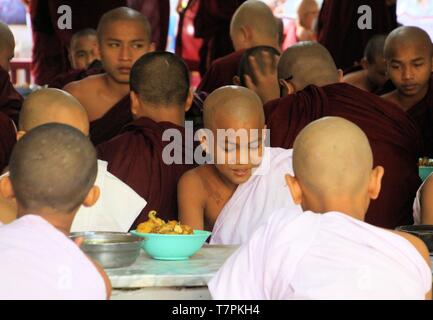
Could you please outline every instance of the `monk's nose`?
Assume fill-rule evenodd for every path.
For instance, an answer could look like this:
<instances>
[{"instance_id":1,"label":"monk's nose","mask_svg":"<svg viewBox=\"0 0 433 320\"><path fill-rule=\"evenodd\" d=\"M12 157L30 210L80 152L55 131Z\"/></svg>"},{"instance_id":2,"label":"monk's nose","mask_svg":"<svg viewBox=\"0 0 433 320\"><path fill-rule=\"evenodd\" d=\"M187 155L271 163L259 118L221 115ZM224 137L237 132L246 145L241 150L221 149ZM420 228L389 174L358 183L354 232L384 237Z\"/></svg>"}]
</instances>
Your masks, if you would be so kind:
<instances>
[{"instance_id":1,"label":"monk's nose","mask_svg":"<svg viewBox=\"0 0 433 320\"><path fill-rule=\"evenodd\" d=\"M131 60L132 55L131 48L128 47L130 46L122 46L120 52L120 60Z\"/></svg>"},{"instance_id":2,"label":"monk's nose","mask_svg":"<svg viewBox=\"0 0 433 320\"><path fill-rule=\"evenodd\" d=\"M403 68L403 71L402 76L404 80L408 80L412 79L414 75L413 70L411 67L407 67Z\"/></svg>"}]
</instances>

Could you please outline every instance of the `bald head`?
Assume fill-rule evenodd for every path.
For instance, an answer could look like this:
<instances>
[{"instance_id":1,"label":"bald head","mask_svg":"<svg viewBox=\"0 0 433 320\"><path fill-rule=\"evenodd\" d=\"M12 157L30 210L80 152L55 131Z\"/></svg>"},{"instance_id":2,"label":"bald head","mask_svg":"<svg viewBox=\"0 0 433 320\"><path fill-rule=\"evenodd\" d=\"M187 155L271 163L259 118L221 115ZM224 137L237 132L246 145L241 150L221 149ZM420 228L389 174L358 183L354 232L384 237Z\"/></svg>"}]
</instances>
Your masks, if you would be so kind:
<instances>
[{"instance_id":1,"label":"bald head","mask_svg":"<svg viewBox=\"0 0 433 320\"><path fill-rule=\"evenodd\" d=\"M248 0L239 7L234 14L231 21L230 34L236 51L237 50L247 48L258 45L269 45L278 47L279 43L279 26L270 8L263 2L255 0Z\"/></svg>"},{"instance_id":2,"label":"bald head","mask_svg":"<svg viewBox=\"0 0 433 320\"><path fill-rule=\"evenodd\" d=\"M126 7L121 7L110 10L103 15L99 21L97 29L97 34L100 41L103 37L108 26L109 26L117 22L135 22L141 25L146 35L149 42L151 41L151 27L147 17L143 15L139 12L133 9Z\"/></svg>"},{"instance_id":3,"label":"bald head","mask_svg":"<svg viewBox=\"0 0 433 320\"><path fill-rule=\"evenodd\" d=\"M335 83L339 81L339 74L334 61L328 50L323 46L317 42L305 41L294 45L286 49L281 56L278 66L278 78L284 80L289 79L297 91L301 90L309 85L323 86L329 84Z\"/></svg>"},{"instance_id":4,"label":"bald head","mask_svg":"<svg viewBox=\"0 0 433 320\"><path fill-rule=\"evenodd\" d=\"M89 139L79 131L69 126L53 123L40 126L32 130L17 142L12 154L9 166L12 185L18 204L29 213L37 214L42 210L49 208L61 213L71 213L81 205L94 183L97 172L97 163L96 152Z\"/></svg>"},{"instance_id":5,"label":"bald head","mask_svg":"<svg viewBox=\"0 0 433 320\"><path fill-rule=\"evenodd\" d=\"M10 61L13 57L14 55L15 43L14 37L11 31L7 25L1 22L0 23L0 67L7 71L9 71L10 67Z\"/></svg>"},{"instance_id":6,"label":"bald head","mask_svg":"<svg viewBox=\"0 0 433 320\"><path fill-rule=\"evenodd\" d=\"M366 191L373 165L373 157L369 142L363 131L353 123L339 117L326 117L311 123L301 131L294 142L293 153L293 167L295 175L301 185L313 195L325 201L335 197L350 198L357 196Z\"/></svg>"},{"instance_id":7,"label":"bald head","mask_svg":"<svg viewBox=\"0 0 433 320\"><path fill-rule=\"evenodd\" d=\"M369 64L373 64L377 61L375 60L383 59L384 55L384 46L386 38L386 35L374 35L368 42L365 48L364 52L364 56L367 60Z\"/></svg>"},{"instance_id":8,"label":"bald head","mask_svg":"<svg viewBox=\"0 0 433 320\"><path fill-rule=\"evenodd\" d=\"M49 89L42 89L34 92L27 97L24 102L20 113L19 126L19 130L27 132L34 128L47 123L59 123L69 125L77 129L86 135L88 135L89 129L89 121L86 111L76 98L64 91L57 89L47 88Z\"/></svg>"},{"instance_id":9,"label":"bald head","mask_svg":"<svg viewBox=\"0 0 433 320\"><path fill-rule=\"evenodd\" d=\"M256 93L246 88L237 86L225 86L216 90L205 99L203 115L205 129L242 129L248 122L258 129L262 129L264 126L264 114L262 102Z\"/></svg>"},{"instance_id":10,"label":"bald head","mask_svg":"<svg viewBox=\"0 0 433 320\"><path fill-rule=\"evenodd\" d=\"M433 50L431 40L428 34L422 29L417 27L409 26L403 26L394 30L390 33L386 39L384 49L385 59L392 59L393 56L397 55L400 50L404 50L409 47L414 48L414 50L422 54L424 53L430 57L433 55Z\"/></svg>"}]
</instances>

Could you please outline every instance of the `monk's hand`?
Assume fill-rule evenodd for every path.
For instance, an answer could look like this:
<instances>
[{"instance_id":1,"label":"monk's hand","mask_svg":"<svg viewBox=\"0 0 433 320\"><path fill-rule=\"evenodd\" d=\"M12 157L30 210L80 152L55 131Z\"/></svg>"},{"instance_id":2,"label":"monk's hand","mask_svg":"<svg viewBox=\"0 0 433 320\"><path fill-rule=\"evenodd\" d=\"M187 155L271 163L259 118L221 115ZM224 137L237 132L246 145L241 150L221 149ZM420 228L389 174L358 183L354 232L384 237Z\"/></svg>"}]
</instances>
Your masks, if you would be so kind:
<instances>
[{"instance_id":1,"label":"monk's hand","mask_svg":"<svg viewBox=\"0 0 433 320\"><path fill-rule=\"evenodd\" d=\"M278 56L272 55L268 52L263 52L263 68L260 67L256 60L254 56L250 56L249 59L250 64L252 73L256 81L255 80L255 84L252 79L249 75L245 75L245 82L247 87L252 90L256 92L259 96L264 104L272 100L280 98L280 88L279 86L277 72Z\"/></svg>"}]
</instances>

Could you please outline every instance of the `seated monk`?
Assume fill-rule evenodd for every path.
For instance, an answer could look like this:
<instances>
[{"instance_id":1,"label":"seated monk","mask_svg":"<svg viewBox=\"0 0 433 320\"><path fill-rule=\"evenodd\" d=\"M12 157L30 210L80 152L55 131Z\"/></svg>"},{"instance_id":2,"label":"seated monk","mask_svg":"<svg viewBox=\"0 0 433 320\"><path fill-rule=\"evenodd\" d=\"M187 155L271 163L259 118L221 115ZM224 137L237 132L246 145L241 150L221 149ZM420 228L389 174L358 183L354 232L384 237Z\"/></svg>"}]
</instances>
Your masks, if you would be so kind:
<instances>
[{"instance_id":1,"label":"seated monk","mask_svg":"<svg viewBox=\"0 0 433 320\"><path fill-rule=\"evenodd\" d=\"M383 54L384 45L386 37L385 35L377 35L370 39L364 51L364 56L361 60L361 70L356 71L346 74L343 79L344 82L350 84L363 90L374 93L380 93L388 79L386 71L386 63Z\"/></svg>"},{"instance_id":2,"label":"seated monk","mask_svg":"<svg viewBox=\"0 0 433 320\"><path fill-rule=\"evenodd\" d=\"M99 45L98 43L96 30L89 28L77 32L72 36L68 50L68 57L72 68L73 69L56 77L49 83L49 87L56 88L62 88L71 82L81 80L88 76L100 73L103 73L102 65L100 61Z\"/></svg>"},{"instance_id":3,"label":"seated monk","mask_svg":"<svg viewBox=\"0 0 433 320\"><path fill-rule=\"evenodd\" d=\"M407 299L432 300L432 274L428 249L422 240L407 233L383 229L364 222L370 200L378 197L384 170L379 166L373 168L373 155L366 136L359 127L342 118L330 117L313 122L302 130L295 141L293 151L293 176L289 174L286 178L294 202L300 204L305 212L300 214L286 208L276 211L268 221L257 229L248 242L229 258L208 285L211 294L214 299L245 300L282 299L369 300Z\"/></svg>"},{"instance_id":4,"label":"seated monk","mask_svg":"<svg viewBox=\"0 0 433 320\"><path fill-rule=\"evenodd\" d=\"M18 219L9 224L0 226L0 299L31 299L74 300L80 299L93 300L104 300L110 298L111 284L103 269L85 255L76 243L69 238L72 221L81 205L91 206L98 200L99 190L94 184L97 173L97 162L95 150L88 138L78 130L66 125L50 123L35 128L18 142L11 157L10 168L10 177L3 178L0 183L0 191L4 198L17 199Z\"/></svg>"},{"instance_id":5,"label":"seated monk","mask_svg":"<svg viewBox=\"0 0 433 320\"><path fill-rule=\"evenodd\" d=\"M428 178L422 184L417 192L413 207L414 225L422 224L433 225L433 174L430 174Z\"/></svg>"},{"instance_id":6,"label":"seated monk","mask_svg":"<svg viewBox=\"0 0 433 320\"><path fill-rule=\"evenodd\" d=\"M154 45L151 41L151 32L149 23L147 18L135 10L121 6L104 14L99 22L97 31L100 48L102 63L106 73L98 75L90 76L80 81L70 83L64 89L77 98L85 108L91 121L90 128L90 136L95 145L111 138L120 132L124 125L133 120L130 111L129 88L129 81L130 71L135 61L143 54L154 50Z\"/></svg>"},{"instance_id":7,"label":"seated monk","mask_svg":"<svg viewBox=\"0 0 433 320\"><path fill-rule=\"evenodd\" d=\"M262 88L257 85L257 81L255 73L253 71L254 68L259 68L264 73L272 76L277 77L277 68L278 58L280 55L279 51L272 47L266 46L257 46L245 50L240 61L238 72L238 75L234 77L233 81L236 85L240 85L248 88L256 92L261 98L263 103L264 103L276 96L280 94L278 86L269 87L271 88L266 87L264 92L258 91ZM271 98L267 98L267 94L271 96ZM270 89L270 91L266 90Z\"/></svg>"},{"instance_id":8,"label":"seated monk","mask_svg":"<svg viewBox=\"0 0 433 320\"><path fill-rule=\"evenodd\" d=\"M206 130L204 141L205 148L212 158L212 162L198 167L184 174L178 184L179 218L181 222L197 229L212 230L211 244L240 244L246 242L256 228L265 222L271 212L282 207L296 207L288 195L288 189L284 181L284 175L291 171L291 151L279 148L268 148L264 147L265 133L265 122L262 103L257 95L249 89L233 86L226 86L216 90L205 100L204 111L204 123ZM219 132L224 129L227 134L221 138ZM231 136L229 130L236 130ZM242 130L247 134L242 137Z\"/></svg>"},{"instance_id":9,"label":"seated monk","mask_svg":"<svg viewBox=\"0 0 433 320\"><path fill-rule=\"evenodd\" d=\"M18 116L22 103L23 99L19 93L15 89L10 81L8 72L10 71L10 62L14 56L15 42L13 34L7 25L1 22L0 23L0 110L10 117L17 125L18 121Z\"/></svg>"},{"instance_id":10,"label":"seated monk","mask_svg":"<svg viewBox=\"0 0 433 320\"><path fill-rule=\"evenodd\" d=\"M189 80L189 72L184 62L174 54L167 52L156 52L146 54L137 60L131 71L131 112L135 120L123 128L123 132L111 140L102 144L97 147L100 158L107 161L109 171L126 183L149 202L134 223L133 227L146 220L150 211L155 210L160 218L167 220L177 219L177 184L179 179L184 172L194 167L192 156L193 152L193 145L185 142L185 112L190 108L193 98ZM170 132L176 132L182 140L176 139L170 142ZM169 156L174 151L174 158L181 158L177 161Z\"/></svg>"},{"instance_id":11,"label":"seated monk","mask_svg":"<svg viewBox=\"0 0 433 320\"><path fill-rule=\"evenodd\" d=\"M375 166L380 165L386 168L380 195L377 200L372 201L366 215L366 221L375 225L390 228L413 223L412 207L416 192L421 182L418 173L417 164L421 145L419 132L411 119L401 110L394 105L373 94L341 82L343 73L337 69L333 60L329 53L321 44L311 42L297 44L287 49L280 58L278 66L278 78L267 79L257 78L267 86L272 83L278 87L278 80L287 96L270 102L265 105L265 112L267 125L271 132L271 146L275 147L292 148L296 136L307 124L324 116L339 116L355 123L366 133L372 147Z\"/></svg>"},{"instance_id":12,"label":"seated monk","mask_svg":"<svg viewBox=\"0 0 433 320\"><path fill-rule=\"evenodd\" d=\"M98 202L92 207L81 206L72 223L71 231L98 231L127 232L138 215L147 203L143 199L124 183L107 171L107 165L105 161L98 160L98 170L95 184L100 188L101 194ZM74 97L67 93L58 89L41 89L29 95L24 102L20 117L19 130L17 136L19 140L28 132L41 125L48 123L59 123L68 125L77 129L87 136L89 132L89 123L86 111ZM0 212L0 221L7 222L16 216L15 202L10 203L11 210ZM0 198L1 202L5 202L3 198Z\"/></svg>"},{"instance_id":13,"label":"seated monk","mask_svg":"<svg viewBox=\"0 0 433 320\"><path fill-rule=\"evenodd\" d=\"M387 63L387 72L396 89L390 93L383 96L383 98L398 105L401 108L415 121L422 134L423 144L424 147L420 156L424 156L433 157L433 81L431 75L433 68L432 57L433 59L433 52L431 40L428 34L422 29L415 27L399 27L390 33L386 40L385 45L384 52Z\"/></svg>"},{"instance_id":14,"label":"seated monk","mask_svg":"<svg viewBox=\"0 0 433 320\"><path fill-rule=\"evenodd\" d=\"M220 87L233 84L233 78L237 73L239 62L245 49L260 45L265 45L273 47L277 49L280 48L279 41L279 29L274 16L270 8L261 1L249 0L242 4L236 11L232 18L230 28L230 34L235 50L235 52L214 61L204 76L197 90L209 93Z\"/></svg>"}]
</instances>

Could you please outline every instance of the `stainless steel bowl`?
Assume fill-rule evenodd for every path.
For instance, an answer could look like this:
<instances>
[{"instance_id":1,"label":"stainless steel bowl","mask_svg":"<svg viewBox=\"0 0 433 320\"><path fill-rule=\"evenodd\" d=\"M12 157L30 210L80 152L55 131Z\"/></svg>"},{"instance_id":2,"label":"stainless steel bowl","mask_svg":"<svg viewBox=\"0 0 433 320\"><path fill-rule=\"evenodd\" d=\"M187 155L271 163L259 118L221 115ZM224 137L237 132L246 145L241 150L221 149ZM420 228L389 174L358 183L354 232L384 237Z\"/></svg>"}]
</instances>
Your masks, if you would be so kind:
<instances>
[{"instance_id":1,"label":"stainless steel bowl","mask_svg":"<svg viewBox=\"0 0 433 320\"><path fill-rule=\"evenodd\" d=\"M396 230L407 232L416 236L423 240L427 246L429 250L430 254L433 254L433 225L409 225L405 226L401 226L396 228Z\"/></svg>"},{"instance_id":2,"label":"stainless steel bowl","mask_svg":"<svg viewBox=\"0 0 433 320\"><path fill-rule=\"evenodd\" d=\"M83 241L80 248L90 257L96 260L104 268L118 268L130 266L137 260L140 252L140 246L143 239L127 233L103 232L77 232L71 234L70 238L74 240L77 238L82 237Z\"/></svg>"}]
</instances>

